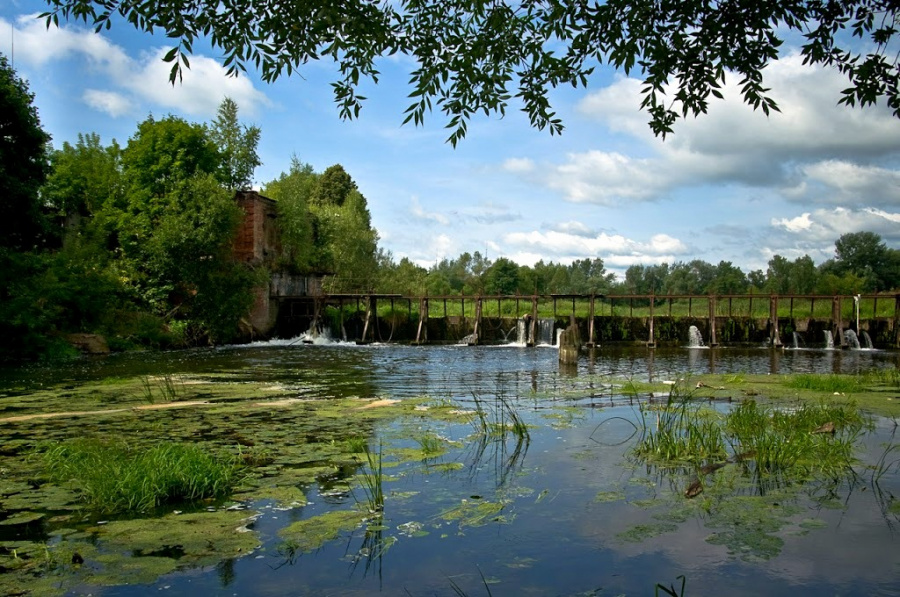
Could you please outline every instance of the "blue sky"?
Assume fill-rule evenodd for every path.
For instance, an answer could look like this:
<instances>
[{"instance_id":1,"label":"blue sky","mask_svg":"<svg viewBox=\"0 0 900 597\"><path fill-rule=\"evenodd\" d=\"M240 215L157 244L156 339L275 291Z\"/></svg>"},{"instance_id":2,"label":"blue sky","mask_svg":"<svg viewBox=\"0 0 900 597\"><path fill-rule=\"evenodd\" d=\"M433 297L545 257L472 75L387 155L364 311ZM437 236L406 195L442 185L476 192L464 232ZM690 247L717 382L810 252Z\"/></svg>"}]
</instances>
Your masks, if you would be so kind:
<instances>
[{"instance_id":1,"label":"blue sky","mask_svg":"<svg viewBox=\"0 0 900 597\"><path fill-rule=\"evenodd\" d=\"M159 60L167 49L165 36L141 34L122 22L99 35L79 22L48 30L35 15L46 8L42 0L5 0L0 8L0 52L13 57L18 74L29 81L43 125L58 146L91 131L124 145L145 116L173 114L197 122L209 122L225 95L239 103L241 121L261 127L259 186L288 169L293 154L320 171L335 163L343 164L366 197L384 248L427 267L442 258L478 251L492 259L504 256L523 264L599 257L620 276L629 265L693 260L730 261L745 270L762 269L775 253L793 259L808 253L817 264L833 255L835 241L841 234L865 230L877 232L890 247L900 248L900 122L883 106L861 110L835 105L846 82L836 71L804 67L794 48L786 47L783 59L766 69L767 83L783 112L767 117L741 104L736 93L736 76L728 79L725 102L715 102L706 116L681 122L666 141L654 138L638 108L640 81L602 70L586 90L556 89L551 98L567 129L561 137L532 129L516 104L501 118L475 118L465 139L455 149L445 142L444 115L434 112L422 127L402 126L411 62L404 57L381 60L379 85L364 84L361 94L369 98L357 121L341 121L328 84L336 78L334 65L326 61L307 65L296 75L266 85L254 74L228 79L213 49L197 45L182 85L168 84L168 66Z\"/></svg>"}]
</instances>

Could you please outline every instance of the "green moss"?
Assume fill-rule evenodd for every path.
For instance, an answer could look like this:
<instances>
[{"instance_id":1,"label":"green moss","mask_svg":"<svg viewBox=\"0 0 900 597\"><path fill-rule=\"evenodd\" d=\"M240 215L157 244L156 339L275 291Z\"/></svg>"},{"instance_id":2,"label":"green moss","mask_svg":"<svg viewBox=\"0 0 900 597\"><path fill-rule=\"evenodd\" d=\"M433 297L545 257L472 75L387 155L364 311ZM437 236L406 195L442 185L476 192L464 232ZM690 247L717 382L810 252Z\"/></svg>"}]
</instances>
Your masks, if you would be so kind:
<instances>
[{"instance_id":1,"label":"green moss","mask_svg":"<svg viewBox=\"0 0 900 597\"><path fill-rule=\"evenodd\" d=\"M607 503L612 502L621 501L625 499L625 495L624 491L602 491L595 494L594 502L599 503Z\"/></svg>"}]
</instances>

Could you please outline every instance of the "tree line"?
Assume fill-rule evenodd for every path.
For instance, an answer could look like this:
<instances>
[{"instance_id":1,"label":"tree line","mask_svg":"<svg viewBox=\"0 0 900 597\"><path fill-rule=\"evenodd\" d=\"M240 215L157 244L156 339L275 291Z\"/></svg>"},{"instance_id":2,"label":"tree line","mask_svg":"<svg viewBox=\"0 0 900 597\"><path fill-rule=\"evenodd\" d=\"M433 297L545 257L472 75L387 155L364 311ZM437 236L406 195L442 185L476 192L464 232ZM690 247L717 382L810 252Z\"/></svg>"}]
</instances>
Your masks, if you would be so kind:
<instances>
[{"instance_id":1,"label":"tree line","mask_svg":"<svg viewBox=\"0 0 900 597\"><path fill-rule=\"evenodd\" d=\"M850 294L886 291L900 288L900 250L889 248L876 233L865 231L842 235L835 243L835 256L817 266L807 254L792 261L778 254L770 259L765 270L754 270L746 273L729 261L721 261L717 265L701 260L650 265L635 264L627 268L622 279L609 272L601 258L575 260L569 265L540 261L532 266L521 266L504 257L491 261L479 253L465 253L454 259L444 259L427 269L416 265L405 258L396 264L389 254L379 253L379 281L384 291L421 295L597 294L686 295L769 293L774 294Z\"/></svg>"}]
</instances>

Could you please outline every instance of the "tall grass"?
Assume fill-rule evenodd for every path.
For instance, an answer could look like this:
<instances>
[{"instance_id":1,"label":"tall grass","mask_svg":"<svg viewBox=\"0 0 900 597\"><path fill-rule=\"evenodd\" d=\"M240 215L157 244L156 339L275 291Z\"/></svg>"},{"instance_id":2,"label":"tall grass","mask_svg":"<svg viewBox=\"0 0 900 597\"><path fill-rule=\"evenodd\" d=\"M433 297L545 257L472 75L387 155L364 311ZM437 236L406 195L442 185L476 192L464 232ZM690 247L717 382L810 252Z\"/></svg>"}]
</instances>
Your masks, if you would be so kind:
<instances>
[{"instance_id":1,"label":"tall grass","mask_svg":"<svg viewBox=\"0 0 900 597\"><path fill-rule=\"evenodd\" d=\"M385 499L383 488L383 475L382 448L380 445L377 453L373 453L367 445L364 449L368 466L360 475L360 482L365 498L364 500L357 499L357 502L366 506L368 511L372 514L379 514L384 511Z\"/></svg>"},{"instance_id":2,"label":"tall grass","mask_svg":"<svg viewBox=\"0 0 900 597\"><path fill-rule=\"evenodd\" d=\"M827 374L798 374L789 377L786 381L786 386L796 389L812 390L824 392L834 392L851 393L861 391L865 389L865 380L859 376L853 375Z\"/></svg>"},{"instance_id":3,"label":"tall grass","mask_svg":"<svg viewBox=\"0 0 900 597\"><path fill-rule=\"evenodd\" d=\"M636 451L639 456L656 461L690 463L699 463L711 460L724 459L727 455L724 440L722 436L718 413L693 403L689 394L682 393L678 386L674 386L664 405L642 405L643 432Z\"/></svg>"},{"instance_id":4,"label":"tall grass","mask_svg":"<svg viewBox=\"0 0 900 597\"><path fill-rule=\"evenodd\" d=\"M73 481L80 491L89 508L104 513L147 512L163 504L226 496L240 479L240 468L236 459L229 457L220 457L197 446L165 442L146 449L139 449L120 442L91 439L78 439L62 442L51 446L42 453L46 473L53 480L59 482Z\"/></svg>"},{"instance_id":5,"label":"tall grass","mask_svg":"<svg viewBox=\"0 0 900 597\"><path fill-rule=\"evenodd\" d=\"M642 405L643 433L635 451L638 456L656 464L680 466L708 462L740 461L760 475L776 475L789 474L803 477L811 474L840 475L853 463L853 448L862 431L871 424L855 407L845 404L805 403L795 408L785 409L762 405L752 400L743 401L725 416L691 401L690 395L682 392L676 386L664 405Z\"/></svg>"}]
</instances>

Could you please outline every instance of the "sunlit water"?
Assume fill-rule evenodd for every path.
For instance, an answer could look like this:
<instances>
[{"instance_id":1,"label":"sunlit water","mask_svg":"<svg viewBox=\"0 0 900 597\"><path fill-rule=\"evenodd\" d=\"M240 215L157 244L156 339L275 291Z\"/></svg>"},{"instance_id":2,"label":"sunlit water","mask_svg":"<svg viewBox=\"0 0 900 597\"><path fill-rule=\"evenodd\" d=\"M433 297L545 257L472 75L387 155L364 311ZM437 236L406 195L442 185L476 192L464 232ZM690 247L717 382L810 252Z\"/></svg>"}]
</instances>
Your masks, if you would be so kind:
<instances>
[{"instance_id":1,"label":"sunlit water","mask_svg":"<svg viewBox=\"0 0 900 597\"><path fill-rule=\"evenodd\" d=\"M767 558L730 553L726 547L706 541L713 531L700 516L679 522L674 530L640 541L625 541L619 535L640 524L653 523L652 511L639 505L644 500L670 498L674 491L666 480L628 461L637 410L613 388L623 380L673 380L691 373L856 372L898 365L898 352L882 351L604 348L581 358L576 370L560 370L554 348L357 346L349 344L308 345L294 340L240 347L110 357L61 368L6 372L7 382L40 384L44 380L74 380L109 375L172 373L233 373L240 378L293 384L313 397L346 396L406 398L425 395L471 405L472 396L505 396L532 425L530 443L465 444L438 459L390 468L383 529L378 537L361 530L346 533L313 554L278 555L278 530L288 523L334 509L353 508L353 496L307 488L311 505L279 511L264 503L249 505L263 512L255 526L265 550L209 569L191 570L161 578L151 586L87 588L76 594L153 595L650 595L657 582L680 587L679 574L686 578L686 595L899 595L900 518L885 508L900 491L896 467L875 486L862 465L857 481L843 481L834 488L812 488L796 521L818 521L813 531L794 523L775 533L785 542L777 554ZM465 526L440 515L464 502L503 502L498 519L481 526ZM545 416L568 390L580 384L596 388L563 423ZM879 418L876 432L865 439L865 459L875 461L894 430L893 422ZM370 444L411 445L410 430L395 423L379 428ZM436 430L453 441L471 436L471 426L444 424ZM462 462L460 470L435 472L437 464ZM619 492L623 499L598 501L597 495Z\"/></svg>"}]
</instances>

